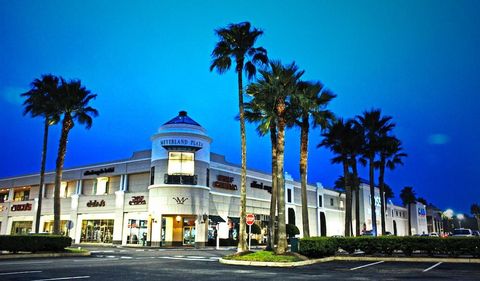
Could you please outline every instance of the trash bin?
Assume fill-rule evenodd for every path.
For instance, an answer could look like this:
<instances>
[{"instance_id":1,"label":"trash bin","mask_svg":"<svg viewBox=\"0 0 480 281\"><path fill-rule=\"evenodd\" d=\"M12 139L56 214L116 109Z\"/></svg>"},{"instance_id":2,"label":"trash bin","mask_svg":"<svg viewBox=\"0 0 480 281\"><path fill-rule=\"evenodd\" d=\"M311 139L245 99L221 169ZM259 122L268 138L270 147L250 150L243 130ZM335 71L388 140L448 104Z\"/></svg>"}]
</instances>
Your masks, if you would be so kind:
<instances>
[{"instance_id":1,"label":"trash bin","mask_svg":"<svg viewBox=\"0 0 480 281\"><path fill-rule=\"evenodd\" d=\"M292 237L290 239L291 248L291 252L298 252L299 250L299 242L298 238Z\"/></svg>"}]
</instances>

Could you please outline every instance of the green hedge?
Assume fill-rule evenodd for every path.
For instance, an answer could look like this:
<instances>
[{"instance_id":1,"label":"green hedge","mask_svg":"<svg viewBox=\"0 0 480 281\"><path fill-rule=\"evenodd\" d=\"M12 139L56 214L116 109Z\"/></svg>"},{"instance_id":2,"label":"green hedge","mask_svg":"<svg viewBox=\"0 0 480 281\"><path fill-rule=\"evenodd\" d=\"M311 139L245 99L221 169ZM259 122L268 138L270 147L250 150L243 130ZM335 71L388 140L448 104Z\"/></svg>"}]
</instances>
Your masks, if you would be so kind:
<instances>
[{"instance_id":1,"label":"green hedge","mask_svg":"<svg viewBox=\"0 0 480 281\"><path fill-rule=\"evenodd\" d=\"M300 240L300 253L306 256L313 257L322 257L334 255L340 249L352 254L357 250L363 251L366 255L372 255L376 254L388 256L399 250L406 256L411 256L414 251L418 251L422 254L431 256L436 255L446 255L450 256L467 255L471 255L475 257L480 257L480 237L451 237L447 238L429 237L406 237L384 236L382 237L354 237L344 238L320 237L304 238Z\"/></svg>"},{"instance_id":2,"label":"green hedge","mask_svg":"<svg viewBox=\"0 0 480 281\"><path fill-rule=\"evenodd\" d=\"M70 237L54 235L0 235L0 251L7 251L15 253L21 251L29 252L50 251L63 251L65 247L71 246L72 240Z\"/></svg>"}]
</instances>

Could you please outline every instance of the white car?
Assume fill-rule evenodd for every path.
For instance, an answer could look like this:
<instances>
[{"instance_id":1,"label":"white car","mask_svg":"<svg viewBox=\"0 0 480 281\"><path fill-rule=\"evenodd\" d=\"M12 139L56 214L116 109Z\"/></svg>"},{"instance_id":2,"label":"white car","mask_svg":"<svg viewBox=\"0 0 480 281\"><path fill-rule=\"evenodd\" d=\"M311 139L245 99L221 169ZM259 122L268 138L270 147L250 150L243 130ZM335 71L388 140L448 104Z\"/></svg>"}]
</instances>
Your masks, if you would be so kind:
<instances>
[{"instance_id":1,"label":"white car","mask_svg":"<svg viewBox=\"0 0 480 281\"><path fill-rule=\"evenodd\" d=\"M469 237L473 236L473 232L469 229L460 228L458 229L454 229L454 230L451 236L454 237Z\"/></svg>"},{"instance_id":2,"label":"white car","mask_svg":"<svg viewBox=\"0 0 480 281\"><path fill-rule=\"evenodd\" d=\"M430 235L428 236L433 237L439 237L438 233L434 232L432 232L428 234Z\"/></svg>"}]
</instances>

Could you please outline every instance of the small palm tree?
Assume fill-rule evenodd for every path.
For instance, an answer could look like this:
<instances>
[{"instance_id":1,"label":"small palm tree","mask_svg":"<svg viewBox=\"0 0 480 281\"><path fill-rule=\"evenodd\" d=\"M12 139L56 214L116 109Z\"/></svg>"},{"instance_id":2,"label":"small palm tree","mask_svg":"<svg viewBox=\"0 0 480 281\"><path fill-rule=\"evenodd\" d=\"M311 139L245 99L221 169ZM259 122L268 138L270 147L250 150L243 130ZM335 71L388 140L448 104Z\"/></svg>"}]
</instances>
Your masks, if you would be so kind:
<instances>
[{"instance_id":1,"label":"small palm tree","mask_svg":"<svg viewBox=\"0 0 480 281\"><path fill-rule=\"evenodd\" d=\"M326 108L328 104L335 96L334 94L329 91L319 82L314 83L310 82L300 82L298 86L298 92L292 97L292 107L291 112L294 112L291 121L301 129L300 136L300 167L301 189L302 211L303 233L303 237L310 237L309 227L307 193L307 181L308 159L308 145L310 125L311 119L313 124L313 128L320 126L323 131L326 128L330 120L334 120L334 114Z\"/></svg>"},{"instance_id":2,"label":"small palm tree","mask_svg":"<svg viewBox=\"0 0 480 281\"><path fill-rule=\"evenodd\" d=\"M31 84L32 89L25 93L21 94L21 96L26 98L23 104L24 106L24 115L28 114L32 117L38 117L40 116L44 118L44 129L41 162L39 187L38 204L36 215L35 229L35 233L39 233L40 224L40 220L42 205L45 168L46 164L47 148L49 127L58 123L59 119L59 115L54 102L54 97L59 85L59 79L53 75L49 74L47 75L42 75L40 79L35 79Z\"/></svg>"},{"instance_id":3,"label":"small palm tree","mask_svg":"<svg viewBox=\"0 0 480 281\"><path fill-rule=\"evenodd\" d=\"M393 136L384 135L380 138L379 147L379 159L376 163L376 166L379 170L379 187L381 202L381 233L385 234L386 230L385 215L386 206L385 205L385 198L384 194L385 190L384 182L385 170L387 168L391 170L395 169L395 167L399 165L403 165L402 159L408 155L402 152L403 150L400 140Z\"/></svg>"},{"instance_id":4,"label":"small palm tree","mask_svg":"<svg viewBox=\"0 0 480 281\"><path fill-rule=\"evenodd\" d=\"M381 116L381 110L377 109L373 109L369 111L365 111L362 115L356 117L357 124L362 127L364 134L364 140L363 157L368 161L369 169L369 179L371 203L372 228L374 235L377 235L376 209L375 202L375 185L374 178L375 160L378 153L381 142L381 137L388 134L395 125L391 122L391 116Z\"/></svg>"},{"instance_id":5,"label":"small palm tree","mask_svg":"<svg viewBox=\"0 0 480 281\"><path fill-rule=\"evenodd\" d=\"M61 234L60 225L60 187L62 178L63 168L67 147L68 136L70 131L74 126L76 121L80 124L85 125L87 129L91 128L93 122L92 117L98 116L98 111L90 106L88 103L98 95L93 94L83 86L79 80L73 80L68 82L61 78L61 85L55 99L56 106L63 116L62 123L62 127L57 156L54 192L54 217L53 234Z\"/></svg>"},{"instance_id":6,"label":"small palm tree","mask_svg":"<svg viewBox=\"0 0 480 281\"><path fill-rule=\"evenodd\" d=\"M321 147L322 146L328 148L333 152L335 156L331 161L334 163L341 163L343 167L343 185L345 188L346 199L345 210L345 236L351 236L352 216L352 185L349 181L351 178L349 170L349 166L351 150L351 144L350 142L353 130L352 129L352 122L344 121L343 118L339 118L331 122L326 131L322 133L323 139L317 147Z\"/></svg>"},{"instance_id":7,"label":"small palm tree","mask_svg":"<svg viewBox=\"0 0 480 281\"><path fill-rule=\"evenodd\" d=\"M477 222L478 229L480 230L480 205L477 203L473 203L475 204L472 204L470 209L471 211L471 213L475 218Z\"/></svg>"},{"instance_id":8,"label":"small palm tree","mask_svg":"<svg viewBox=\"0 0 480 281\"><path fill-rule=\"evenodd\" d=\"M408 235L410 236L412 235L411 228L411 210L410 206L411 204L416 202L416 198L415 193L413 189L413 187L405 187L401 190L400 197L403 203L407 208L408 214Z\"/></svg>"},{"instance_id":9,"label":"small palm tree","mask_svg":"<svg viewBox=\"0 0 480 281\"><path fill-rule=\"evenodd\" d=\"M243 78L242 74L245 70L248 79L254 78L256 71L256 66L268 63L267 52L263 47L254 47L255 41L264 33L256 28L251 28L250 22L242 22L244 23L231 24L226 28L222 28L215 30L215 34L220 38L211 55L213 60L209 71L216 69L218 73L222 74L230 69L233 60L235 64L235 71L237 74L238 90L241 145L241 178L240 201L240 224L239 235L238 252L243 252L247 250L246 237L246 225L245 221L246 215L246 139L244 110L243 91Z\"/></svg>"},{"instance_id":10,"label":"small palm tree","mask_svg":"<svg viewBox=\"0 0 480 281\"><path fill-rule=\"evenodd\" d=\"M270 133L272 165L272 185L270 207L270 217L267 230L267 250L273 250L275 247L275 222L277 207L277 134L276 117L274 109L275 105L275 97L269 90L269 86L263 81L256 83L249 84L246 93L253 98L250 102L245 103L245 117L247 121L258 124L257 131L260 137Z\"/></svg>"}]
</instances>

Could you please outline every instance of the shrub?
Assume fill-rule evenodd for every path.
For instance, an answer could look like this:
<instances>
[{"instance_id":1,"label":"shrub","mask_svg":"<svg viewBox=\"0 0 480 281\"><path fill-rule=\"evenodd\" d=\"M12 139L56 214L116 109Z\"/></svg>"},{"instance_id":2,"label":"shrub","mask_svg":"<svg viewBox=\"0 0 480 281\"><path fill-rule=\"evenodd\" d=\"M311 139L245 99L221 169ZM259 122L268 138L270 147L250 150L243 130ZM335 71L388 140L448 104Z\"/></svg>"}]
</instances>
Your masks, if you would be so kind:
<instances>
[{"instance_id":1,"label":"shrub","mask_svg":"<svg viewBox=\"0 0 480 281\"><path fill-rule=\"evenodd\" d=\"M402 251L404 255L411 256L414 251L418 251L422 254L426 254L430 256L437 254L453 256L464 255L471 255L475 257L480 257L480 238L476 237L451 237L447 238L431 237L406 237L385 236L381 237L350 237L344 238L316 237L300 240L300 253L310 257L320 257L332 255L340 248L351 254L356 250L360 250L369 255L377 254L384 255L391 255L396 251Z\"/></svg>"},{"instance_id":2,"label":"shrub","mask_svg":"<svg viewBox=\"0 0 480 281\"><path fill-rule=\"evenodd\" d=\"M312 237L310 238L304 238L300 240L300 247L299 252L303 255L308 257L317 258L325 257L334 255L338 248L337 241L336 243L335 238L323 237Z\"/></svg>"},{"instance_id":3,"label":"shrub","mask_svg":"<svg viewBox=\"0 0 480 281\"><path fill-rule=\"evenodd\" d=\"M48 251L63 251L65 247L71 246L72 239L70 237L54 235L0 235L0 251L7 251L15 253L21 251L29 252Z\"/></svg>"},{"instance_id":4,"label":"shrub","mask_svg":"<svg viewBox=\"0 0 480 281\"><path fill-rule=\"evenodd\" d=\"M286 231L287 237L294 237L296 235L300 234L300 232L297 226L293 224L286 224Z\"/></svg>"}]
</instances>

